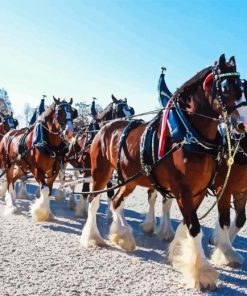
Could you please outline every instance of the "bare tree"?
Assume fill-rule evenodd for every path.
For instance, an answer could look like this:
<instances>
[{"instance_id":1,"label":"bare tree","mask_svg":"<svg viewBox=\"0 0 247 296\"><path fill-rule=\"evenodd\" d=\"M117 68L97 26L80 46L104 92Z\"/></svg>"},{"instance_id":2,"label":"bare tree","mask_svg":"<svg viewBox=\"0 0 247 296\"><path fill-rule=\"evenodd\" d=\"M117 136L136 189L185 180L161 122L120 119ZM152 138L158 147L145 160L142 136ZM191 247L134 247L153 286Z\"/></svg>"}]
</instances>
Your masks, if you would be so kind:
<instances>
[{"instance_id":1,"label":"bare tree","mask_svg":"<svg viewBox=\"0 0 247 296\"><path fill-rule=\"evenodd\" d=\"M29 103L25 103L23 112L25 116L26 122L26 126L28 126L29 122L30 119L33 113L33 109L30 105Z\"/></svg>"}]
</instances>

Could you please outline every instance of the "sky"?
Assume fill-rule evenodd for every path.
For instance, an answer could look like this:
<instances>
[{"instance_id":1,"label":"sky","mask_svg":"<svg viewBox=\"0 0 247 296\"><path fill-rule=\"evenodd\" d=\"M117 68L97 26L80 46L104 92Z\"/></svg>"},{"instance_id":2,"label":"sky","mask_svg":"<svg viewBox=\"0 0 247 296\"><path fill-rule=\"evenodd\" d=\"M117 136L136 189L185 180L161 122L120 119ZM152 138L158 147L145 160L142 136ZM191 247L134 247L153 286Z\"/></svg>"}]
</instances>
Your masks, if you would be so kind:
<instances>
[{"instance_id":1,"label":"sky","mask_svg":"<svg viewBox=\"0 0 247 296\"><path fill-rule=\"evenodd\" d=\"M214 63L223 52L228 60L234 54L237 66L242 78L247 78L247 0L191 0L187 1L171 0L32 0L0 0L0 86L7 90L16 115L23 113L25 102L34 107L38 105L43 94L47 95L47 104L52 103L52 96L67 98L73 97L75 102L91 102L92 97L98 98L97 103L104 107L110 102L112 93L118 98L127 98L129 105L135 108L136 113L147 112L159 107L157 87L161 66L167 67L166 80L169 90L174 91L197 72Z\"/></svg>"}]
</instances>

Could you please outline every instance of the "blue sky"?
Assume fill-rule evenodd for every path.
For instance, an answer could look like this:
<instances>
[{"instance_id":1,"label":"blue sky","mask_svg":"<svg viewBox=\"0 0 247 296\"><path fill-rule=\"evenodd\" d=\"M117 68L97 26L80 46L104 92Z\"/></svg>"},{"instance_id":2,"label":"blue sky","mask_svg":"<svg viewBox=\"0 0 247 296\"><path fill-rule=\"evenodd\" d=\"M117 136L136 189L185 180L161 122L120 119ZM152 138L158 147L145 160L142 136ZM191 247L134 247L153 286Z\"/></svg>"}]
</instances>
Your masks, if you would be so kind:
<instances>
[{"instance_id":1,"label":"blue sky","mask_svg":"<svg viewBox=\"0 0 247 296\"><path fill-rule=\"evenodd\" d=\"M29 102L33 106L37 106L42 94L47 94L50 103L53 95L64 98L73 97L76 102L83 101L90 102L93 96L98 97L98 103L104 107L108 104L112 93L121 98L127 97L130 105L135 107L137 113L152 110L159 105L157 98L157 83L162 65L168 68L166 78L169 88L173 91L198 71L214 62L224 52L227 58L234 55L242 78L247 78L247 61L246 57L247 47L247 1L241 0L232 1L200 0L181 1L121 0L66 0L21 0L0 1L0 48L1 66L0 87L5 87L8 92L16 114L22 113L25 102Z\"/></svg>"}]
</instances>

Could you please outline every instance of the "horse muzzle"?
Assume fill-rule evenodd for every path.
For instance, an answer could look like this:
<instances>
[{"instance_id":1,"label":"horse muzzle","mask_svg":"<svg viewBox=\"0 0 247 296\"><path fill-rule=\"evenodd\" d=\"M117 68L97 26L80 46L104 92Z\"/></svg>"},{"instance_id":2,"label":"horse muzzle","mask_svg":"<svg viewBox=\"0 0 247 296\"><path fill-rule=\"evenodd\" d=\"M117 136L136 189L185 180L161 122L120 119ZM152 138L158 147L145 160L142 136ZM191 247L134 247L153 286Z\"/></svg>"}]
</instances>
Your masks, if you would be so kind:
<instances>
[{"instance_id":1,"label":"horse muzzle","mask_svg":"<svg viewBox=\"0 0 247 296\"><path fill-rule=\"evenodd\" d=\"M64 131L64 136L69 139L71 139L74 135L74 130L73 125L71 121L68 121L66 127L66 129Z\"/></svg>"}]
</instances>

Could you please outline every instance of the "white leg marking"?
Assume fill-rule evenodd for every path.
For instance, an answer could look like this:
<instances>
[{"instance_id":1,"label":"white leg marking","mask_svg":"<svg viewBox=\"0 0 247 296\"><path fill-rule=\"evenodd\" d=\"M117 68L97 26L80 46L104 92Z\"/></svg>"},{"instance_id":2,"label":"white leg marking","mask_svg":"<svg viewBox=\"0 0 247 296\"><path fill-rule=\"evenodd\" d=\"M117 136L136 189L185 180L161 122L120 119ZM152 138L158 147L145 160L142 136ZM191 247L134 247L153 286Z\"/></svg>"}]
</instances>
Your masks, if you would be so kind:
<instances>
[{"instance_id":1,"label":"white leg marking","mask_svg":"<svg viewBox=\"0 0 247 296\"><path fill-rule=\"evenodd\" d=\"M132 230L125 219L123 210L124 202L122 202L120 206L115 210L112 209L113 215L113 220L110 228L109 237L110 239L113 243L118 245L123 249L127 251L134 251L136 247L135 240L132 234Z\"/></svg>"},{"instance_id":2,"label":"white leg marking","mask_svg":"<svg viewBox=\"0 0 247 296\"><path fill-rule=\"evenodd\" d=\"M26 190L26 186L25 182L21 181L19 183L19 189L17 193L17 198L20 199L29 199L29 196Z\"/></svg>"},{"instance_id":3,"label":"white leg marking","mask_svg":"<svg viewBox=\"0 0 247 296\"><path fill-rule=\"evenodd\" d=\"M236 225L236 220L237 216L236 215L230 226L229 231L229 237L231 242L233 242L235 240L236 236L240 230L242 228L238 228Z\"/></svg>"},{"instance_id":4,"label":"white leg marking","mask_svg":"<svg viewBox=\"0 0 247 296\"><path fill-rule=\"evenodd\" d=\"M215 264L220 266L224 265L235 266L239 266L243 264L244 258L238 253L233 249L229 236L229 230L227 226L226 226L222 229L219 224L218 221L213 235L213 242L216 247L212 255L212 259Z\"/></svg>"},{"instance_id":5,"label":"white leg marking","mask_svg":"<svg viewBox=\"0 0 247 296\"><path fill-rule=\"evenodd\" d=\"M155 205L157 197L157 192L156 190L150 193L148 197L149 209L148 213L146 215L145 220L141 224L141 228L145 233L152 234L155 230L156 223L155 212Z\"/></svg>"},{"instance_id":6,"label":"white leg marking","mask_svg":"<svg viewBox=\"0 0 247 296\"><path fill-rule=\"evenodd\" d=\"M88 213L88 217L86 223L83 228L80 241L81 245L86 248L94 248L97 246L106 246L106 244L100 234L97 225L96 216L99 205L100 196L96 196L90 204L89 202Z\"/></svg>"},{"instance_id":7,"label":"white leg marking","mask_svg":"<svg viewBox=\"0 0 247 296\"><path fill-rule=\"evenodd\" d=\"M88 199L86 199L81 195L79 200L77 204L76 205L75 212L75 216L77 217L86 218L88 215L88 210L89 204L87 200Z\"/></svg>"},{"instance_id":8,"label":"white leg marking","mask_svg":"<svg viewBox=\"0 0 247 296\"><path fill-rule=\"evenodd\" d=\"M171 224L170 215L170 211L172 203L172 199L168 199L164 202L163 200L162 209L163 215L161 221L161 222L157 230L157 233L160 239L162 240L171 241L174 237L174 232L173 228Z\"/></svg>"},{"instance_id":9,"label":"white leg marking","mask_svg":"<svg viewBox=\"0 0 247 296\"><path fill-rule=\"evenodd\" d=\"M169 250L169 259L172 263L174 267L181 271L184 277L184 281L187 287L191 288L202 289L215 289L218 276L217 272L214 268L210 266L208 261L207 261L202 247L201 240L202 236L200 232L196 237L190 236L187 226L181 223L178 228L176 232L174 240L171 242Z\"/></svg>"},{"instance_id":10,"label":"white leg marking","mask_svg":"<svg viewBox=\"0 0 247 296\"><path fill-rule=\"evenodd\" d=\"M31 205L31 214L33 218L37 221L48 221L52 219L53 219L53 215L52 215L50 207L50 203L49 188L46 186L44 186L44 187L40 189L40 198L36 199L34 204Z\"/></svg>"},{"instance_id":11,"label":"white leg marking","mask_svg":"<svg viewBox=\"0 0 247 296\"><path fill-rule=\"evenodd\" d=\"M14 190L12 183L10 184L5 196L6 208L4 214L7 215L12 214L16 214L20 212L20 210L16 205L16 192Z\"/></svg>"}]
</instances>

